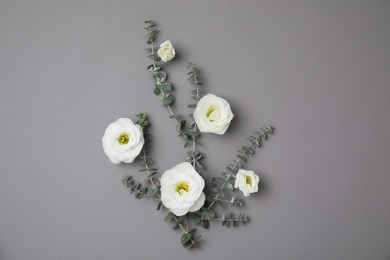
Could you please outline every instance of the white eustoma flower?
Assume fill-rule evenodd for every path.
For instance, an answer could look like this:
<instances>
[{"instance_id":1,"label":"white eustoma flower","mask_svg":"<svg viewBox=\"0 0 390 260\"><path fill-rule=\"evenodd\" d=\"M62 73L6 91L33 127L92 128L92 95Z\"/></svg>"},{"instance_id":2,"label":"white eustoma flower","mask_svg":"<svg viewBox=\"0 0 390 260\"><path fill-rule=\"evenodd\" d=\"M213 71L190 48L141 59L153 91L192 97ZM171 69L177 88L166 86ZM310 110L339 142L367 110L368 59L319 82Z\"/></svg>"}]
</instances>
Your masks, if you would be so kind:
<instances>
[{"instance_id":1,"label":"white eustoma flower","mask_svg":"<svg viewBox=\"0 0 390 260\"><path fill-rule=\"evenodd\" d=\"M158 57L160 57L163 62L166 62L173 59L175 56L175 51L170 41L168 40L164 42L160 45L159 51L158 49L157 53Z\"/></svg>"},{"instance_id":2,"label":"white eustoma flower","mask_svg":"<svg viewBox=\"0 0 390 260\"><path fill-rule=\"evenodd\" d=\"M250 194L258 191L259 176L254 173L253 171L249 171L241 169L237 172L234 188L239 188L243 193L245 197L248 197Z\"/></svg>"},{"instance_id":3,"label":"white eustoma flower","mask_svg":"<svg viewBox=\"0 0 390 260\"><path fill-rule=\"evenodd\" d=\"M119 164L120 162L131 163L139 154L144 144L144 140L143 133L141 126L134 124L131 119L125 118L119 118L118 120L110 124L107 128L102 139L104 151L110 160L115 164Z\"/></svg>"},{"instance_id":4,"label":"white eustoma flower","mask_svg":"<svg viewBox=\"0 0 390 260\"><path fill-rule=\"evenodd\" d=\"M195 121L198 127L201 132L206 132L213 133L221 135L225 133L229 126L232 119L233 119L234 115L231 110L229 103L224 99L216 96L212 94L207 94L200 99L193 113Z\"/></svg>"},{"instance_id":5,"label":"white eustoma flower","mask_svg":"<svg viewBox=\"0 0 390 260\"><path fill-rule=\"evenodd\" d=\"M198 210L203 206L205 199L205 194L203 193L204 185L204 179L197 173L192 165L187 162L183 162L164 172L161 177L161 199L164 206L177 216L182 216L189 212L194 212Z\"/></svg>"}]
</instances>

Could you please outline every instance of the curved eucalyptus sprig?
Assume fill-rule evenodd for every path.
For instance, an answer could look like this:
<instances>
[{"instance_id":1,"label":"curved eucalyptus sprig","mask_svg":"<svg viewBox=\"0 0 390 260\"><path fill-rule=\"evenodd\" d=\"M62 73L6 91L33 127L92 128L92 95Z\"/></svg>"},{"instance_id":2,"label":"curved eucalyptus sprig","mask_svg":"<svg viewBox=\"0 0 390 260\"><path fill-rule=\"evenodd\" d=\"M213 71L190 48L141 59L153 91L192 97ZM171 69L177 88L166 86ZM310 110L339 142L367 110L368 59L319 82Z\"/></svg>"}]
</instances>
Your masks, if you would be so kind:
<instances>
[{"instance_id":1,"label":"curved eucalyptus sprig","mask_svg":"<svg viewBox=\"0 0 390 260\"><path fill-rule=\"evenodd\" d=\"M154 94L159 97L162 101L162 106L165 106L168 110L170 114L169 118L173 119L176 125L176 129L182 139L187 142L188 138L185 127L187 121L183 120L180 120L180 116L178 114L174 113L171 106L175 103L175 97L171 92L172 88L172 84L166 81L168 77L167 73L162 70L162 65L161 60L156 53L154 44L156 40L157 29L155 29L156 23L151 20L145 21L147 26L145 28L148 32L146 36L148 38L147 42L150 46L150 48L145 49L151 53L148 57L150 57L153 63L146 68L150 71L155 82Z\"/></svg>"},{"instance_id":2,"label":"curved eucalyptus sprig","mask_svg":"<svg viewBox=\"0 0 390 260\"><path fill-rule=\"evenodd\" d=\"M187 152L186 160L193 165L193 166L198 173L205 169L203 165L198 161L203 157L201 153L196 150L196 144L198 140L201 136L201 134L194 119L193 112L188 117L192 118L192 122L186 124L187 130L187 142L185 143L185 147L192 145L192 151ZM187 105L187 107L195 109L197 107L198 101L204 96L203 92L199 87L203 84L199 80L199 75L198 68L192 62L187 62L187 75L189 76L188 80L194 88L191 92L191 97L195 103Z\"/></svg>"},{"instance_id":3,"label":"curved eucalyptus sprig","mask_svg":"<svg viewBox=\"0 0 390 260\"><path fill-rule=\"evenodd\" d=\"M183 216L177 216L175 215L170 211L166 216L164 219L164 222L174 221L174 225L175 224L172 228L174 229L178 227L180 227L184 233L183 234L181 238L181 242L183 246L184 247L188 249L193 247L198 248L197 241L200 240L201 236L200 235L196 236L195 235L197 230L196 228L192 228L192 229L188 231L188 228L184 228L184 224L189 218L189 213Z\"/></svg>"},{"instance_id":4,"label":"curved eucalyptus sprig","mask_svg":"<svg viewBox=\"0 0 390 260\"><path fill-rule=\"evenodd\" d=\"M145 196L151 197L159 200L157 210L161 209L163 205L161 199L161 194L159 182L155 180L158 170L154 168L149 167L152 163L147 155L147 143L149 135L148 136L147 128L149 125L146 114L142 113L138 113L137 116L138 120L137 123L142 127L144 135L145 141L144 147L143 147L141 159L142 159L141 166L143 168L139 171L146 171L148 174L148 178L153 187L149 190L145 187L143 192L139 189L142 185L135 183L130 177L129 181L124 182L131 190L131 192L136 192L136 198L141 198ZM192 228L189 232L188 229L184 228L183 223L187 220L187 216L179 217L175 216L168 208L169 214L165 217L164 221L167 222L172 219L175 221L175 227L180 227L183 232L181 239L182 246L186 248L198 247L196 241L200 240L200 236L195 237L196 229Z\"/></svg>"},{"instance_id":5,"label":"curved eucalyptus sprig","mask_svg":"<svg viewBox=\"0 0 390 260\"><path fill-rule=\"evenodd\" d=\"M223 226L227 226L225 227L229 228L231 224L234 228L235 227L239 226L240 223L244 224L244 225L249 222L249 218L245 215L240 213L238 217L236 218L233 213L229 213L228 216L222 215L221 219L213 219L216 220L221 221L222 225Z\"/></svg>"},{"instance_id":6,"label":"curved eucalyptus sprig","mask_svg":"<svg viewBox=\"0 0 390 260\"><path fill-rule=\"evenodd\" d=\"M170 114L169 118L175 122L177 131L179 135L185 142L185 147L189 139L189 136L186 127L186 120L180 120L180 115L174 113L171 106L175 103L175 97L171 92L173 87L171 83L167 82L168 74L162 70L162 64L158 64L161 60L156 53L154 47L154 43L156 39L156 34L159 32L154 28L156 24L152 21L146 21L148 33L147 35L148 39L147 43L151 46L148 50L152 53L147 57L150 57L152 61L152 65L147 68L155 81L154 94L162 100L162 105L166 107ZM184 221L186 221L186 217L176 217L168 208L169 212L163 221L167 222L172 219L175 221L175 225L181 228L184 233L181 238L182 245L186 248L197 247L196 241L201 238L199 236L195 238L196 228L189 231L183 226ZM160 195L160 187L154 184L152 179L155 173L153 170L149 176L153 185L152 191L157 193L157 194L160 199L157 209L159 210L162 206ZM188 160L193 160L196 165L201 165L196 161L202 157L198 154L192 153L188 155ZM145 169L148 169L148 159L144 151L144 163ZM192 138L195 135L191 135Z\"/></svg>"},{"instance_id":7,"label":"curved eucalyptus sprig","mask_svg":"<svg viewBox=\"0 0 390 260\"><path fill-rule=\"evenodd\" d=\"M143 130L144 140L145 138L145 143L141 152L140 158L142 159L141 166L141 170L139 171L145 172L148 174L147 178L153 187L148 190L147 189L146 195L150 197L153 197L161 201L160 196L160 191L159 180L155 179L158 172L158 169L154 168L149 168L152 163L152 162L147 154L147 150L149 146L150 137L147 131L147 127L149 126L149 123L147 119L147 115L141 112L136 115L138 119L137 124L140 125ZM157 208L160 209L161 205Z\"/></svg>"},{"instance_id":8,"label":"curved eucalyptus sprig","mask_svg":"<svg viewBox=\"0 0 390 260\"><path fill-rule=\"evenodd\" d=\"M148 30L148 34L144 37L147 37L148 38L147 43L148 44L151 46L149 50L151 50L151 54L147 57L149 57L152 59L153 63L153 68L156 69L156 67L155 63L160 61L161 60L158 56L154 51L154 43L156 39L156 36L159 31L156 28L155 30L156 23L152 20L147 20L149 21L145 21L146 26L145 29Z\"/></svg>"},{"instance_id":9,"label":"curved eucalyptus sprig","mask_svg":"<svg viewBox=\"0 0 390 260\"><path fill-rule=\"evenodd\" d=\"M200 235L196 236L195 235L197 230L196 228L192 228L191 230L183 234L181 238L181 242L183 246L184 247L188 249L192 248L193 247L198 248L197 241L200 240L201 236Z\"/></svg>"},{"instance_id":10,"label":"curved eucalyptus sprig","mask_svg":"<svg viewBox=\"0 0 390 260\"><path fill-rule=\"evenodd\" d=\"M258 131L254 131L247 140L250 142L250 145L245 145L237 151L236 159L233 160L234 164L229 164L226 168L227 171L222 173L225 178L214 178L212 192L215 194L213 198L208 198L210 203L207 209L211 209L214 204L218 201L219 196L224 197L228 196L229 192L234 189L231 179L235 177L238 171L247 160L251 154L254 154L256 149L260 147L263 141L266 140L269 134L273 134L274 129L271 125L267 127L263 127Z\"/></svg>"},{"instance_id":11,"label":"curved eucalyptus sprig","mask_svg":"<svg viewBox=\"0 0 390 260\"><path fill-rule=\"evenodd\" d=\"M122 179L123 184L130 189L130 193L135 193L135 197L139 199L145 196L153 198L157 200L161 201L159 194L160 192L158 184L154 178L158 171L156 168L152 168L148 167L152 164L152 162L147 155L146 150L148 146L149 136L147 132L147 128L149 125L146 114L141 112L136 115L138 119L137 124L141 126L145 142L141 152L140 158L142 159L140 172L146 172L148 175L147 180L149 180L152 185L152 189L145 186L142 190L141 187L141 183L136 182L131 175L124 176ZM158 209L162 206L160 205Z\"/></svg>"},{"instance_id":12,"label":"curved eucalyptus sprig","mask_svg":"<svg viewBox=\"0 0 390 260\"><path fill-rule=\"evenodd\" d=\"M133 180L133 176L129 175L122 177L122 181L125 186L130 189L130 194L135 193L135 197L138 199L140 199L145 196L146 196L147 190L146 186L142 191L141 186L141 184Z\"/></svg>"},{"instance_id":13,"label":"curved eucalyptus sprig","mask_svg":"<svg viewBox=\"0 0 390 260\"><path fill-rule=\"evenodd\" d=\"M200 76L199 75L199 71L197 67L193 63L189 62L188 61L186 66L187 70L187 75L190 77L186 80L190 81L190 84L194 86L194 90L192 91L191 92L192 96L191 97L195 102L195 104L191 104L187 106L190 108L196 108L198 102L204 95L203 91L200 88L202 84L199 80Z\"/></svg>"},{"instance_id":14,"label":"curved eucalyptus sprig","mask_svg":"<svg viewBox=\"0 0 390 260\"><path fill-rule=\"evenodd\" d=\"M220 221L222 225L223 226L227 226L225 227L229 228L231 224L233 227L237 227L240 223L245 225L245 224L249 222L249 218L245 215L240 213L237 218L232 212L231 212L227 214L227 217L224 213L221 218L216 218L214 212L210 210L204 209L203 210L202 215L199 219L195 220L197 221L203 225L202 222L208 223L206 224L209 225L209 221Z\"/></svg>"}]
</instances>

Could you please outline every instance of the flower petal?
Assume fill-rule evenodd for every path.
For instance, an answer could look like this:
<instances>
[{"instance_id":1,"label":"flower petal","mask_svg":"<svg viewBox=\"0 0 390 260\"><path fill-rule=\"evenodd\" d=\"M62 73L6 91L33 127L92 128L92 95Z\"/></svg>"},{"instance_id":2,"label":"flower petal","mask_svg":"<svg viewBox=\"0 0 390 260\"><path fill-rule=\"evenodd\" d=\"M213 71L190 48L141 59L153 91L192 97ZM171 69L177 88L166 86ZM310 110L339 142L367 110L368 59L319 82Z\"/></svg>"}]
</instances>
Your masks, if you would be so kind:
<instances>
[{"instance_id":1,"label":"flower petal","mask_svg":"<svg viewBox=\"0 0 390 260\"><path fill-rule=\"evenodd\" d=\"M205 194L202 192L200 196L191 207L190 206L189 212L193 212L197 211L204 205L205 199Z\"/></svg>"}]
</instances>

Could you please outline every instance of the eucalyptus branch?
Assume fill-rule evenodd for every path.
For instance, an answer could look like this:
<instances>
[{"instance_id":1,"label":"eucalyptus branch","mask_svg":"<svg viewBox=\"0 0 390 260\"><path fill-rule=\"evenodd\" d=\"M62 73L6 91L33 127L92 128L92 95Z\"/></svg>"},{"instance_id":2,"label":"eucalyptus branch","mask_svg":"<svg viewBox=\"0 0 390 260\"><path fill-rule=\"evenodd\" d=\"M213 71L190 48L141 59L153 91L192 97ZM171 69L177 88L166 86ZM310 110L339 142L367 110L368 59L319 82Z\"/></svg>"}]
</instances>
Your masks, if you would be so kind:
<instances>
[{"instance_id":1,"label":"eucalyptus branch","mask_svg":"<svg viewBox=\"0 0 390 260\"><path fill-rule=\"evenodd\" d=\"M135 191L135 196L137 199L141 199L142 197L147 196L146 193L147 193L147 189L146 186L142 192L141 188L141 184L134 181L132 176L128 175L122 178L122 181L125 186L130 189L130 194L134 193Z\"/></svg>"},{"instance_id":2,"label":"eucalyptus branch","mask_svg":"<svg viewBox=\"0 0 390 260\"><path fill-rule=\"evenodd\" d=\"M237 151L238 153L235 160L233 160L234 164L229 164L226 168L227 172L223 172L222 175L226 178L213 178L213 186L212 190L215 194L214 198L210 202L208 209L210 210L216 201L218 200L219 196L226 197L228 192L233 190L233 186L230 180L235 177L238 171L247 160L250 154L254 154L256 149L259 148L264 140L267 140L269 134L273 134L274 129L271 125L267 127L263 127L258 131L254 131L247 140L250 142L250 146L246 145L242 146L242 148Z\"/></svg>"},{"instance_id":3,"label":"eucalyptus branch","mask_svg":"<svg viewBox=\"0 0 390 260\"><path fill-rule=\"evenodd\" d=\"M203 156L198 152L196 150L196 144L197 140L201 137L201 134L194 118L193 113L189 115L193 120L193 122L187 124L188 134L190 140L188 140L185 146L192 145L192 153L188 153L190 160L187 159L193 166L197 171L197 172L201 172L205 168L199 163L199 159ZM188 105L188 107L194 109L197 107L198 103L202 96L199 88L202 83L198 79L198 69L192 62L187 62L187 75L189 76L188 81L190 81L190 84L194 86L195 90L191 91L192 96L190 97L196 102L193 104ZM191 154L194 155L196 156L191 156Z\"/></svg>"},{"instance_id":4,"label":"eucalyptus branch","mask_svg":"<svg viewBox=\"0 0 390 260\"><path fill-rule=\"evenodd\" d=\"M154 28L156 24L154 21L149 20L144 22L148 25L144 28L148 30L148 34L145 36L149 38L147 42L150 46L148 50L152 53L148 56L152 59L152 65L148 66L148 70L152 73L153 78L156 80L155 85L154 92L162 101L162 105L166 107L170 114L169 118L173 119L176 125L176 129L182 139L187 142L188 138L185 130L184 129L185 124L185 120L178 120L179 115L173 112L171 105L175 104L175 98L170 92L172 89L172 84L166 81L167 77L168 77L167 73L161 70L162 64L158 64L160 65L156 67L156 63L162 61L155 52L154 43L156 39L156 35L159 31Z\"/></svg>"},{"instance_id":5,"label":"eucalyptus branch","mask_svg":"<svg viewBox=\"0 0 390 260\"><path fill-rule=\"evenodd\" d=\"M167 222L173 219L175 222L176 227L180 227L184 233L181 238L181 242L184 248L191 248L193 247L198 248L196 241L200 239L200 236L195 237L195 234L197 230L194 228L189 231L188 232L188 227L187 229L183 227L183 222L187 220L187 216L185 215L180 217L175 215L169 210L169 212L163 221Z\"/></svg>"},{"instance_id":6,"label":"eucalyptus branch","mask_svg":"<svg viewBox=\"0 0 390 260\"><path fill-rule=\"evenodd\" d=\"M227 227L228 229L232 224L234 228L235 227L239 226L240 223L245 225L245 224L249 222L249 218L245 215L240 213L238 217L235 217L233 213L229 213L228 216L222 215L222 217L220 218L214 218L209 220L212 221L219 221L223 224L222 225Z\"/></svg>"},{"instance_id":7,"label":"eucalyptus branch","mask_svg":"<svg viewBox=\"0 0 390 260\"><path fill-rule=\"evenodd\" d=\"M160 187L154 182L154 178L157 173L157 169L150 169L149 166L152 163L147 155L146 148L147 145L145 143L142 153L143 153L141 165L144 168L142 169L148 173L148 178L152 185L152 189L148 190L145 187L145 192L142 192L138 189L140 185L139 184L135 185L130 181L128 184L131 188L133 190L137 192L136 197L147 196L152 197L156 195L161 203ZM182 222L186 219L182 218L180 219L176 216L169 210L168 216L164 219L167 221L172 217L175 221L176 225L182 229L184 233L181 239L182 245L187 248L198 247L193 237L196 231L196 228L189 231L183 227ZM142 113L137 114L138 121L137 123L141 126L143 130L144 136L148 135L146 130L149 125L146 114Z\"/></svg>"},{"instance_id":8,"label":"eucalyptus branch","mask_svg":"<svg viewBox=\"0 0 390 260\"><path fill-rule=\"evenodd\" d=\"M158 56L155 54L154 49L154 43L156 39L156 35L158 32L159 31L154 28L156 24L155 23L153 20L152 20L145 21L146 25L148 25L144 28L148 30L148 34L144 37L148 37L148 41L147 42L150 46L152 54L149 56L152 60L153 69L156 70L156 68L155 61L158 60Z\"/></svg>"},{"instance_id":9,"label":"eucalyptus branch","mask_svg":"<svg viewBox=\"0 0 390 260\"><path fill-rule=\"evenodd\" d=\"M184 233L181 238L181 242L184 248L191 248L193 247L198 248L196 241L197 240L201 237L199 236L196 240L194 237L196 230L194 227L192 230L188 231L185 229L183 227L181 223L178 223L179 227L183 230ZM173 217L175 220L177 224L178 222L178 220L176 216L174 214Z\"/></svg>"},{"instance_id":10,"label":"eucalyptus branch","mask_svg":"<svg viewBox=\"0 0 390 260\"><path fill-rule=\"evenodd\" d=\"M123 177L122 181L125 186L130 189L130 193L136 193L135 197L139 199L145 196L161 201L161 199L158 195L158 198L154 197L158 193L159 189L155 184L153 178L154 175L157 174L157 169L150 169L149 166L152 162L148 159L150 158L146 155L146 145L145 143L142 149L143 156L141 156L142 160L141 165L142 169L139 171L146 171L148 174L148 178L152 185L152 189L148 189L148 187L141 188L141 184L135 181L132 176L128 175ZM138 119L137 124L140 125L143 130L145 140L148 141L146 129L149 124L147 120L147 116L143 113L139 113L136 115Z\"/></svg>"},{"instance_id":11,"label":"eucalyptus branch","mask_svg":"<svg viewBox=\"0 0 390 260\"><path fill-rule=\"evenodd\" d=\"M142 149L142 154L141 158L142 160L141 165L142 169L139 171L145 171L148 175L148 179L152 185L151 189L147 191L146 195L150 197L154 197L157 193L158 199L159 200L161 200L159 193L159 186L157 186L154 180L155 175L159 172L156 168L152 168L148 167L152 164L152 162L147 154L147 150L146 150L148 146L147 144L149 140L149 135L147 131L147 127L149 126L149 123L147 119L147 115L141 112L136 115L138 119L137 124L140 125L143 130L144 137L145 141L145 143Z\"/></svg>"}]
</instances>

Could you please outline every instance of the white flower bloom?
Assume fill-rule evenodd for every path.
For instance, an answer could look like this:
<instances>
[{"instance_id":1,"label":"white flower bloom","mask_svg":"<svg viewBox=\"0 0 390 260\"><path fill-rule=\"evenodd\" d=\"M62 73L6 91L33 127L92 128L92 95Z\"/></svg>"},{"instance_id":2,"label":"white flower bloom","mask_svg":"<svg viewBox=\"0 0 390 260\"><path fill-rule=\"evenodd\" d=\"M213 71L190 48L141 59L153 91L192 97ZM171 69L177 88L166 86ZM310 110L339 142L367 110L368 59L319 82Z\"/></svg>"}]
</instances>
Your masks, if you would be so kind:
<instances>
[{"instance_id":1,"label":"white flower bloom","mask_svg":"<svg viewBox=\"0 0 390 260\"><path fill-rule=\"evenodd\" d=\"M107 128L102 139L104 151L111 161L115 164L119 164L120 162L131 163L139 154L144 144L144 140L143 133L141 126L134 124L130 119L124 118L120 118L115 122L111 123Z\"/></svg>"},{"instance_id":2,"label":"white flower bloom","mask_svg":"<svg viewBox=\"0 0 390 260\"><path fill-rule=\"evenodd\" d=\"M193 113L195 121L198 127L201 132L208 132L217 134L221 135L225 133L229 126L232 119L233 119L234 115L231 110L229 103L224 99L216 96L212 94L207 94L200 99Z\"/></svg>"},{"instance_id":3,"label":"white flower bloom","mask_svg":"<svg viewBox=\"0 0 390 260\"><path fill-rule=\"evenodd\" d=\"M159 49L157 52L158 57L160 57L163 62L166 62L173 59L175 56L175 51L170 41L168 41L168 40L161 44Z\"/></svg>"},{"instance_id":4,"label":"white flower bloom","mask_svg":"<svg viewBox=\"0 0 390 260\"><path fill-rule=\"evenodd\" d=\"M259 176L254 173L253 171L249 171L241 169L237 172L234 188L239 188L243 193L245 197L248 197L250 194L258 191Z\"/></svg>"},{"instance_id":5,"label":"white flower bloom","mask_svg":"<svg viewBox=\"0 0 390 260\"><path fill-rule=\"evenodd\" d=\"M161 199L164 206L172 211L171 212L177 216L182 216L189 212L194 212L198 210L203 206L205 199L205 194L203 193L204 185L204 179L197 173L192 165L187 162L183 162L164 172L161 177Z\"/></svg>"}]
</instances>

